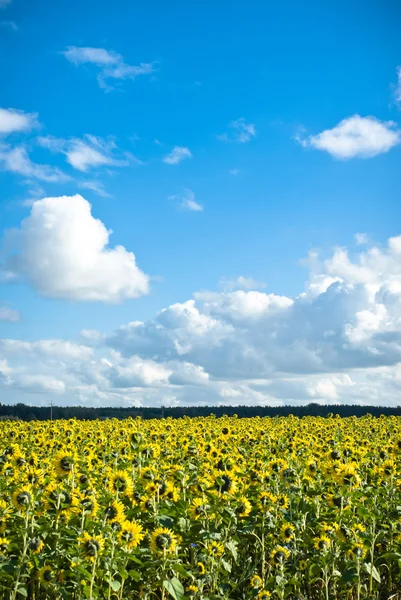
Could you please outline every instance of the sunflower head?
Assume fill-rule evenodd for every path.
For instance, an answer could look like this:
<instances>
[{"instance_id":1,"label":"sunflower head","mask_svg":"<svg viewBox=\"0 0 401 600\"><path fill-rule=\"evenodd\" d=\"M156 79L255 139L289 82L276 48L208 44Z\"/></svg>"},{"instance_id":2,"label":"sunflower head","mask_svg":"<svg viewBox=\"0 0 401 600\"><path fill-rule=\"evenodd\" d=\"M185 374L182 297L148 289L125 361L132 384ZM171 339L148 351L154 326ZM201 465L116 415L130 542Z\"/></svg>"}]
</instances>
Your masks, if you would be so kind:
<instances>
[{"instance_id":1,"label":"sunflower head","mask_svg":"<svg viewBox=\"0 0 401 600\"><path fill-rule=\"evenodd\" d=\"M261 577L257 575L254 575L251 579L250 584L253 589L257 589L258 590L262 588L263 586L263 581Z\"/></svg>"},{"instance_id":2,"label":"sunflower head","mask_svg":"<svg viewBox=\"0 0 401 600\"><path fill-rule=\"evenodd\" d=\"M120 539L125 546L129 549L137 547L146 535L142 533L143 529L141 524L133 522L125 521L121 524Z\"/></svg>"},{"instance_id":3,"label":"sunflower head","mask_svg":"<svg viewBox=\"0 0 401 600\"><path fill-rule=\"evenodd\" d=\"M55 578L54 573L51 567L47 565L43 566L38 572L38 578L41 584L45 587L51 586Z\"/></svg>"},{"instance_id":4,"label":"sunflower head","mask_svg":"<svg viewBox=\"0 0 401 600\"><path fill-rule=\"evenodd\" d=\"M150 547L152 551L157 554L171 554L175 551L177 544L177 539L173 531L167 528L159 527L152 533Z\"/></svg>"},{"instance_id":5,"label":"sunflower head","mask_svg":"<svg viewBox=\"0 0 401 600\"><path fill-rule=\"evenodd\" d=\"M84 532L82 536L79 539L80 544L83 557L93 562L95 561L99 554L103 551L104 545L104 539L99 535L91 535L87 532Z\"/></svg>"}]
</instances>

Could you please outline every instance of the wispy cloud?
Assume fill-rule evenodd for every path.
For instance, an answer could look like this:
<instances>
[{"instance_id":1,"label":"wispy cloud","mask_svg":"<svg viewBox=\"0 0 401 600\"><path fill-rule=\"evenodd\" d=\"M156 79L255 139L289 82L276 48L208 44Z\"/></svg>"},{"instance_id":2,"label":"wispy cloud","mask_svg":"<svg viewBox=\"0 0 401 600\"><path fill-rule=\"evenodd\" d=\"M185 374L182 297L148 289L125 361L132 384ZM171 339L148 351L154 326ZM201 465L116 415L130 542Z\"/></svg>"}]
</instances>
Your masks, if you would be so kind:
<instances>
[{"instance_id":1,"label":"wispy cloud","mask_svg":"<svg viewBox=\"0 0 401 600\"><path fill-rule=\"evenodd\" d=\"M384 122L379 120L374 117L362 117L358 115L354 115L341 121L336 127L305 138L301 135L298 135L294 138L305 148L310 147L327 152L334 157L340 159L349 159L357 157L362 158L369 158L388 151L401 142L401 131L396 128L396 124L391 121Z\"/></svg>"},{"instance_id":2,"label":"wispy cloud","mask_svg":"<svg viewBox=\"0 0 401 600\"><path fill-rule=\"evenodd\" d=\"M237 176L239 173L239 169L231 169L230 171L229 169L229 174L234 175L232 176Z\"/></svg>"},{"instance_id":3,"label":"wispy cloud","mask_svg":"<svg viewBox=\"0 0 401 600\"><path fill-rule=\"evenodd\" d=\"M20 313L16 310L4 306L0 306L0 321L12 322L16 322L20 321Z\"/></svg>"},{"instance_id":4,"label":"wispy cloud","mask_svg":"<svg viewBox=\"0 0 401 600\"><path fill-rule=\"evenodd\" d=\"M37 114L33 113L28 113L15 109L10 109L0 108L0 135L6 135L17 132L27 131L38 125Z\"/></svg>"},{"instance_id":5,"label":"wispy cloud","mask_svg":"<svg viewBox=\"0 0 401 600\"><path fill-rule=\"evenodd\" d=\"M39 137L37 141L41 146L46 148L53 152L59 152L64 154L68 163L74 168L80 171L85 172L92 168L103 166L115 166L119 167L128 165L130 156L123 159L118 159L113 156L113 152L118 148L113 140L105 140L94 135L86 134L82 139L76 138L66 140L49 136Z\"/></svg>"},{"instance_id":6,"label":"wispy cloud","mask_svg":"<svg viewBox=\"0 0 401 600\"><path fill-rule=\"evenodd\" d=\"M182 195L174 195L169 197L169 200L175 201L177 206L178 210L184 211L203 212L205 208L201 204L196 201L194 192L190 189L186 189Z\"/></svg>"},{"instance_id":7,"label":"wispy cloud","mask_svg":"<svg viewBox=\"0 0 401 600\"><path fill-rule=\"evenodd\" d=\"M1 27L2 26L8 28L14 31L18 31L18 27L16 23L14 21L10 20L4 20L0 22Z\"/></svg>"},{"instance_id":8,"label":"wispy cloud","mask_svg":"<svg viewBox=\"0 0 401 600\"><path fill-rule=\"evenodd\" d=\"M83 47L69 46L62 54L72 63L77 66L85 64L91 64L97 67L99 70L97 78L100 86L107 90L113 89L107 82L108 79L121 80L130 79L132 80L141 75L148 75L155 71L153 63L141 63L138 65L131 65L126 63L122 55L112 50L110 51L103 48Z\"/></svg>"},{"instance_id":9,"label":"wispy cloud","mask_svg":"<svg viewBox=\"0 0 401 600\"><path fill-rule=\"evenodd\" d=\"M365 245L369 243L369 237L367 233L355 233L354 237L356 245Z\"/></svg>"},{"instance_id":10,"label":"wispy cloud","mask_svg":"<svg viewBox=\"0 0 401 600\"><path fill-rule=\"evenodd\" d=\"M107 192L102 182L94 180L90 180L86 181L83 181L78 183L79 188L88 189L94 192L100 196L105 198L112 197L110 193Z\"/></svg>"},{"instance_id":11,"label":"wispy cloud","mask_svg":"<svg viewBox=\"0 0 401 600\"><path fill-rule=\"evenodd\" d=\"M29 178L33 178L52 183L64 182L71 179L59 169L48 165L35 163L31 160L24 146L11 147L7 145L0 145L0 163L4 170L19 174Z\"/></svg>"},{"instance_id":12,"label":"wispy cloud","mask_svg":"<svg viewBox=\"0 0 401 600\"><path fill-rule=\"evenodd\" d=\"M399 108L401 108L401 66L397 66L397 81L394 87L394 97L395 101Z\"/></svg>"},{"instance_id":13,"label":"wispy cloud","mask_svg":"<svg viewBox=\"0 0 401 600\"><path fill-rule=\"evenodd\" d=\"M4 8L11 4L13 0L0 0L0 9L3 8Z\"/></svg>"},{"instance_id":14,"label":"wispy cloud","mask_svg":"<svg viewBox=\"0 0 401 600\"><path fill-rule=\"evenodd\" d=\"M188 147L175 146L171 152L162 159L164 163L173 165L178 164L182 161L187 158L192 158L192 154Z\"/></svg>"},{"instance_id":15,"label":"wispy cloud","mask_svg":"<svg viewBox=\"0 0 401 600\"><path fill-rule=\"evenodd\" d=\"M223 277L219 282L219 287L225 292L231 292L237 290L261 290L266 288L266 284L264 282L258 281L250 277L239 276L235 278Z\"/></svg>"},{"instance_id":16,"label":"wispy cloud","mask_svg":"<svg viewBox=\"0 0 401 600\"><path fill-rule=\"evenodd\" d=\"M217 138L222 141L232 141L236 142L243 143L249 142L252 138L256 136L256 130L255 125L251 123L247 123L243 117L238 119L230 122L228 126L231 131L221 134L217 135Z\"/></svg>"}]
</instances>

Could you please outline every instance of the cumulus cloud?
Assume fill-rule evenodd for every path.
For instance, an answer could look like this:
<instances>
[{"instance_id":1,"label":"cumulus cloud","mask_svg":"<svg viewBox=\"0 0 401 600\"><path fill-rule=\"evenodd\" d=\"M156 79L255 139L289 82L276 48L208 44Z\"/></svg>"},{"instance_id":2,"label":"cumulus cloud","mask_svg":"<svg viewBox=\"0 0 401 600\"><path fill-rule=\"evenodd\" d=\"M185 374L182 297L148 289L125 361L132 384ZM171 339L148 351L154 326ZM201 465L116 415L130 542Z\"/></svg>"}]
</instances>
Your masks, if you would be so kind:
<instances>
[{"instance_id":1,"label":"cumulus cloud","mask_svg":"<svg viewBox=\"0 0 401 600\"><path fill-rule=\"evenodd\" d=\"M251 123L247 123L244 118L239 118L239 119L231 121L228 126L230 130L228 133L219 134L217 138L222 141L233 141L241 143L249 142L252 138L256 136L256 130L255 125ZM236 175L237 173L231 173Z\"/></svg>"},{"instance_id":2,"label":"cumulus cloud","mask_svg":"<svg viewBox=\"0 0 401 600\"><path fill-rule=\"evenodd\" d=\"M149 277L138 268L134 254L128 251L122 246L108 247L110 233L102 222L92 216L90 203L79 195L69 197L65 196L46 198L33 202L30 215L22 221L20 229L14 232L13 238L16 248L3 265L3 272L8 273L8 279L21 279L31 284L41 295L83 301L120 302L129 298L135 298L148 292Z\"/></svg>"},{"instance_id":3,"label":"cumulus cloud","mask_svg":"<svg viewBox=\"0 0 401 600\"><path fill-rule=\"evenodd\" d=\"M20 316L19 312L15 310L8 307L2 306L0 304L0 321L15 322L21 321L20 320Z\"/></svg>"},{"instance_id":4,"label":"cumulus cloud","mask_svg":"<svg viewBox=\"0 0 401 600\"><path fill-rule=\"evenodd\" d=\"M188 147L175 146L171 152L163 158L163 162L167 164L173 165L178 164L187 158L192 158L192 154Z\"/></svg>"},{"instance_id":5,"label":"cumulus cloud","mask_svg":"<svg viewBox=\"0 0 401 600\"><path fill-rule=\"evenodd\" d=\"M60 152L64 154L68 163L74 168L82 172L87 172L89 169L104 166L127 166L130 162L126 159L118 159L113 156L112 152L116 149L116 145L114 141L107 141L94 135L86 134L83 139L73 138L69 140L62 139L51 136L38 137L38 143L42 146L54 152Z\"/></svg>"},{"instance_id":6,"label":"cumulus cloud","mask_svg":"<svg viewBox=\"0 0 401 600\"><path fill-rule=\"evenodd\" d=\"M4 170L18 174L28 178L32 178L51 183L59 183L67 181L70 178L58 168L43 164L38 164L32 161L29 156L25 147L21 146L12 147L7 145L0 145L0 164Z\"/></svg>"},{"instance_id":7,"label":"cumulus cloud","mask_svg":"<svg viewBox=\"0 0 401 600\"><path fill-rule=\"evenodd\" d=\"M65 385L62 402L74 404L78 401L98 405L257 404L278 404L318 402L335 403L397 404L401 388L401 235L389 239L385 247L369 245L354 256L343 248L338 248L326 259L313 253L305 263L310 271L304 290L292 297L247 288L247 277L245 288L197 292L191 299L168 306L148 321L132 321L107 334L90 330L80 332L80 343L66 340L43 340L36 342L7 339L0 342L0 383L2 395L14 401L22 401L25 393L37 401L44 402L45 393L39 396L40 383L30 380L31 376L51 377Z\"/></svg>"},{"instance_id":8,"label":"cumulus cloud","mask_svg":"<svg viewBox=\"0 0 401 600\"><path fill-rule=\"evenodd\" d=\"M83 47L69 46L63 53L67 60L76 66L86 64L91 64L98 68L97 80L98 79L99 86L107 90L112 89L107 80L122 80L129 79L133 80L140 75L149 75L154 72L154 67L153 63L141 63L138 65L131 65L125 62L123 56L112 50L107 50L103 48Z\"/></svg>"},{"instance_id":9,"label":"cumulus cloud","mask_svg":"<svg viewBox=\"0 0 401 600\"><path fill-rule=\"evenodd\" d=\"M14 109L8 109L0 108L0 135L7 135L16 132L20 132L29 130L38 125L37 115L33 113L26 113L22 111Z\"/></svg>"},{"instance_id":10,"label":"cumulus cloud","mask_svg":"<svg viewBox=\"0 0 401 600\"><path fill-rule=\"evenodd\" d=\"M358 115L354 115L341 121L338 125L331 129L326 130L316 135L312 135L306 138L299 136L295 139L304 147L310 147L327 152L337 159L368 158L387 152L393 147L397 145L401 142L401 132L396 128L396 124L391 121L381 121L373 117L362 117Z\"/></svg>"}]
</instances>

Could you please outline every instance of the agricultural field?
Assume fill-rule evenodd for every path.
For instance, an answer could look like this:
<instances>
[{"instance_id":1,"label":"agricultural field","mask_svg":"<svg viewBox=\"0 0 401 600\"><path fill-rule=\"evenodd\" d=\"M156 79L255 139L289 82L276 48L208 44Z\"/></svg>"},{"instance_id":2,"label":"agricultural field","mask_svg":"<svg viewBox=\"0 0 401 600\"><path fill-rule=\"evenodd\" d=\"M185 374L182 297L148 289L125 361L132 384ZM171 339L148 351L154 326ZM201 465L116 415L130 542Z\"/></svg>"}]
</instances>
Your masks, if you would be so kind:
<instances>
[{"instance_id":1,"label":"agricultural field","mask_svg":"<svg viewBox=\"0 0 401 600\"><path fill-rule=\"evenodd\" d=\"M9 600L28 598L33 600L130 599L276 599L313 600L398 598L401 587L401 419L394 417L341 418L334 416L327 418L214 418L106 421L2 422L0 426L0 599Z\"/></svg>"}]
</instances>

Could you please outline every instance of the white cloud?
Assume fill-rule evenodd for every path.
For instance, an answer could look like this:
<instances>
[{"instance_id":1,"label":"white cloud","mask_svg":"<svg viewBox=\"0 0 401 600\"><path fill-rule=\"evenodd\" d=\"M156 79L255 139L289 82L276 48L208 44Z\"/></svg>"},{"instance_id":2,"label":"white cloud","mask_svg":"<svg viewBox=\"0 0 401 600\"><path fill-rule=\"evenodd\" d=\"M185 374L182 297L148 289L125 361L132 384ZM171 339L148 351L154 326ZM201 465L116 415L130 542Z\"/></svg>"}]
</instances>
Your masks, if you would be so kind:
<instances>
[{"instance_id":1,"label":"white cloud","mask_svg":"<svg viewBox=\"0 0 401 600\"><path fill-rule=\"evenodd\" d=\"M4 8L12 3L13 0L0 0L0 9L3 8Z\"/></svg>"},{"instance_id":2,"label":"white cloud","mask_svg":"<svg viewBox=\"0 0 401 600\"><path fill-rule=\"evenodd\" d=\"M236 278L229 278L225 277L220 279L219 283L219 287L225 292L229 292L240 289L249 290L260 290L266 288L266 284L264 282L258 281L250 277L239 276Z\"/></svg>"},{"instance_id":3,"label":"white cloud","mask_svg":"<svg viewBox=\"0 0 401 600\"><path fill-rule=\"evenodd\" d=\"M244 118L240 118L229 123L230 132L218 135L217 138L223 141L235 141L240 143L244 143L249 142L252 138L256 136L256 130L255 125L251 123L247 123Z\"/></svg>"},{"instance_id":4,"label":"white cloud","mask_svg":"<svg viewBox=\"0 0 401 600\"><path fill-rule=\"evenodd\" d=\"M41 146L46 148L53 152L60 152L65 154L67 162L74 168L86 173L89 169L104 166L127 166L129 163L127 159L116 159L112 153L116 148L115 141L107 141L94 135L86 134L82 139L74 138L66 140L49 136L39 137L37 141Z\"/></svg>"},{"instance_id":5,"label":"white cloud","mask_svg":"<svg viewBox=\"0 0 401 600\"><path fill-rule=\"evenodd\" d=\"M21 375L17 380L13 381L13 387L19 389L29 392L33 392L57 394L64 394L66 389L65 383L63 381L59 380L52 376L36 374Z\"/></svg>"},{"instance_id":6,"label":"white cloud","mask_svg":"<svg viewBox=\"0 0 401 600\"><path fill-rule=\"evenodd\" d=\"M94 192L98 195L105 198L108 198L113 197L107 191L104 186L104 184L100 181L92 180L88 180L86 181L82 181L78 183L79 188L88 189Z\"/></svg>"},{"instance_id":7,"label":"white cloud","mask_svg":"<svg viewBox=\"0 0 401 600\"><path fill-rule=\"evenodd\" d=\"M234 175L232 176L237 176L239 173L239 169L231 169L230 171L229 169L229 174Z\"/></svg>"},{"instance_id":8,"label":"white cloud","mask_svg":"<svg viewBox=\"0 0 401 600\"><path fill-rule=\"evenodd\" d=\"M21 321L20 320L20 316L19 312L15 310L5 306L0 306L0 321L15 322Z\"/></svg>"},{"instance_id":9,"label":"white cloud","mask_svg":"<svg viewBox=\"0 0 401 600\"><path fill-rule=\"evenodd\" d=\"M354 236L355 241L357 245L365 245L369 243L369 238L367 233L356 233Z\"/></svg>"},{"instance_id":10,"label":"white cloud","mask_svg":"<svg viewBox=\"0 0 401 600\"><path fill-rule=\"evenodd\" d=\"M0 135L5 135L17 132L27 131L38 125L37 115L33 113L26 113L22 111L14 109L8 109L0 108Z\"/></svg>"},{"instance_id":11,"label":"white cloud","mask_svg":"<svg viewBox=\"0 0 401 600\"><path fill-rule=\"evenodd\" d=\"M0 344L0 391L6 401L46 402L46 393L39 387L64 389L60 402L71 404L82 402L97 405L227 404L234 405L305 403L311 402L332 403L397 404L401 389L401 235L389 239L385 247L369 246L351 258L346 249L337 247L326 261L314 253L306 264L311 271L304 290L292 298L248 288L251 278L238 278L245 289L227 289L221 292L206 291L195 293L193 298L167 307L147 322L133 321L108 334L90 330L80 332L81 343L64 340L41 340L34 342L19 340L2 340ZM52 377L58 384L46 379L39 381L31 376Z\"/></svg>"},{"instance_id":12,"label":"white cloud","mask_svg":"<svg viewBox=\"0 0 401 600\"><path fill-rule=\"evenodd\" d=\"M388 151L401 142L401 132L396 128L396 124L391 121L381 121L373 117L362 117L358 115L354 115L341 121L337 126L332 129L326 130L314 136L310 136L306 138L296 137L297 141L304 147L312 147L316 149L325 151L334 157L340 159L350 159L355 157L364 158L369 158Z\"/></svg>"},{"instance_id":13,"label":"white cloud","mask_svg":"<svg viewBox=\"0 0 401 600\"><path fill-rule=\"evenodd\" d=\"M124 58L116 52L107 50L102 48L82 47L70 46L63 53L66 58L75 65L90 64L94 65L99 68L98 77L98 82L100 86L107 90L112 89L107 82L109 79L122 80L129 79L133 80L140 75L148 75L154 72L154 67L153 63L141 63L138 65L131 65L125 62Z\"/></svg>"},{"instance_id":14,"label":"white cloud","mask_svg":"<svg viewBox=\"0 0 401 600\"><path fill-rule=\"evenodd\" d=\"M93 349L85 345L79 345L67 340L49 339L30 342L22 340L8 339L0 339L0 349L3 354L9 357L14 355L39 358L46 358L54 360L73 360L84 361L90 359L93 353Z\"/></svg>"},{"instance_id":15,"label":"white cloud","mask_svg":"<svg viewBox=\"0 0 401 600\"><path fill-rule=\"evenodd\" d=\"M171 152L162 159L164 163L173 165L178 164L182 161L187 158L192 158L192 154L188 147L175 146Z\"/></svg>"},{"instance_id":16,"label":"white cloud","mask_svg":"<svg viewBox=\"0 0 401 600\"><path fill-rule=\"evenodd\" d=\"M69 197L65 196L42 199L33 203L30 215L21 224L21 228L14 234L17 251L11 255L3 266L4 271L29 282L41 295L85 301L120 302L128 298L135 298L148 292L149 277L138 268L134 254L128 251L122 246L108 247L110 233L102 222L91 215L91 204L79 195Z\"/></svg>"},{"instance_id":17,"label":"white cloud","mask_svg":"<svg viewBox=\"0 0 401 600\"><path fill-rule=\"evenodd\" d=\"M186 189L182 196L173 195L169 197L169 199L175 201L179 210L197 212L203 212L204 207L196 201L194 192L190 189Z\"/></svg>"},{"instance_id":18,"label":"white cloud","mask_svg":"<svg viewBox=\"0 0 401 600\"><path fill-rule=\"evenodd\" d=\"M29 178L33 178L52 183L58 183L67 181L70 178L59 169L48 165L35 163L30 159L26 149L24 146L11 147L7 145L0 145L0 164L2 164L3 169Z\"/></svg>"}]
</instances>

